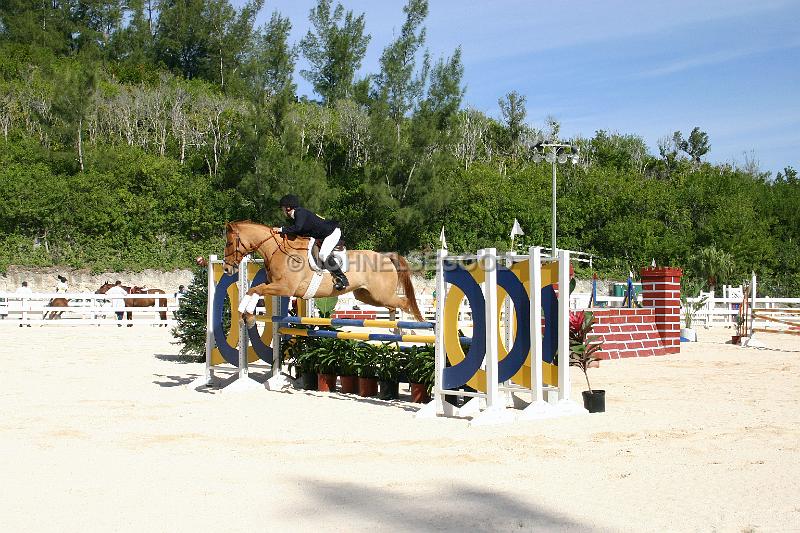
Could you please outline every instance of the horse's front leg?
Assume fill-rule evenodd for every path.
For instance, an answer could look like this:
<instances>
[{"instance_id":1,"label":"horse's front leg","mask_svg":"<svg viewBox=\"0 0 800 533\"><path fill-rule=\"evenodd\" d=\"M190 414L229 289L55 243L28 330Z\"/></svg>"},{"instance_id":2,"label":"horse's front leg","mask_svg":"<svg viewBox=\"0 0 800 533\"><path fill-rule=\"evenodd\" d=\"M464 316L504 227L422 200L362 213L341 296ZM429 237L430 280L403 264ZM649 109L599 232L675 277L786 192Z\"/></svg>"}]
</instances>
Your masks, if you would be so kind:
<instances>
[{"instance_id":1,"label":"horse's front leg","mask_svg":"<svg viewBox=\"0 0 800 533\"><path fill-rule=\"evenodd\" d=\"M254 312L259 299L274 296L286 296L294 293L286 284L277 281L269 284L263 283L250 288L242 299L239 306L239 310L242 314L242 318L249 329L255 324Z\"/></svg>"}]
</instances>

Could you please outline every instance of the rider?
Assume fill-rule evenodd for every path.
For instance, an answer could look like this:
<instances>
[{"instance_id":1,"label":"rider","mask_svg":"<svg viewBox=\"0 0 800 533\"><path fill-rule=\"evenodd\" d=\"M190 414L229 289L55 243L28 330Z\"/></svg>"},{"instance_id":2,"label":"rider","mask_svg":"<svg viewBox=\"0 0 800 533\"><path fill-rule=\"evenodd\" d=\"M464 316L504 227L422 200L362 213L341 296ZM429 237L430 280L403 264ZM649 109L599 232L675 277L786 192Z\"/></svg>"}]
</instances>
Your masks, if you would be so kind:
<instances>
[{"instance_id":1,"label":"rider","mask_svg":"<svg viewBox=\"0 0 800 533\"><path fill-rule=\"evenodd\" d=\"M288 234L311 237L321 241L319 256L325 269L330 271L334 279L334 288L339 291L347 287L349 283L345 275L341 270L332 253L333 249L341 239L341 231L336 222L323 219L311 211L302 207L297 196L289 194L284 196L280 200L280 206L286 216L294 222L290 225L278 228L281 234Z\"/></svg>"}]
</instances>

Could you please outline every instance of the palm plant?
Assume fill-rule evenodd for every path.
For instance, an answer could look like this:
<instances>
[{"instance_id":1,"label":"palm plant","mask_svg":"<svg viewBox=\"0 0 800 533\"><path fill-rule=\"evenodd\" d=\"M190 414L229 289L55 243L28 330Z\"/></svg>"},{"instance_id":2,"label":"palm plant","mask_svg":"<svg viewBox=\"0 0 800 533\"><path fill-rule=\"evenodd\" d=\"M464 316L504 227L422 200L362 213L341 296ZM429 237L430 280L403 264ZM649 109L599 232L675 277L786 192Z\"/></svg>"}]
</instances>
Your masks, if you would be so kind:
<instances>
[{"instance_id":1,"label":"palm plant","mask_svg":"<svg viewBox=\"0 0 800 533\"><path fill-rule=\"evenodd\" d=\"M723 250L718 249L713 245L699 249L697 254L693 256L692 260L694 268L703 278L707 280L710 292L714 294L715 288L718 283L728 278L732 275L734 262L731 254Z\"/></svg>"}]
</instances>

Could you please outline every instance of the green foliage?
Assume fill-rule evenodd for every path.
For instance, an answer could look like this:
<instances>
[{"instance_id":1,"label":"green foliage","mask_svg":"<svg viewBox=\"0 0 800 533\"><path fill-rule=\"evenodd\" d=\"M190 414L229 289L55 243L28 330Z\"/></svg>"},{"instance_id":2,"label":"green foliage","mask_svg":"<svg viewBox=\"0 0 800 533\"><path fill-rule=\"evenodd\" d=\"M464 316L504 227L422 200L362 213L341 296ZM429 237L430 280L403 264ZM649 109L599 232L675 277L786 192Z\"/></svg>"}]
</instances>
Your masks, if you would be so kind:
<instances>
[{"instance_id":1,"label":"green foliage","mask_svg":"<svg viewBox=\"0 0 800 533\"><path fill-rule=\"evenodd\" d=\"M300 43L301 51L312 67L308 70L302 70L300 74L309 81L326 104L333 104L336 100L351 96L355 73L359 70L371 36L364 34L365 22L363 14L355 17L351 11L345 12L341 4L337 4L331 13L331 0L318 0L317 5L310 12L309 18L315 28L313 33L310 29Z\"/></svg>"},{"instance_id":2,"label":"green foliage","mask_svg":"<svg viewBox=\"0 0 800 533\"><path fill-rule=\"evenodd\" d=\"M435 354L433 345L416 345L406 352L407 360L405 367L405 374L410 383L417 383L426 385L429 393L432 389L435 379Z\"/></svg>"},{"instance_id":3,"label":"green foliage","mask_svg":"<svg viewBox=\"0 0 800 533\"><path fill-rule=\"evenodd\" d=\"M365 343L358 343L352 355L353 368L357 377L372 378L377 377L379 358L379 352L380 348L376 345Z\"/></svg>"},{"instance_id":4,"label":"green foliage","mask_svg":"<svg viewBox=\"0 0 800 533\"><path fill-rule=\"evenodd\" d=\"M319 345L320 338L296 336L281 344L283 361L288 365L290 371L294 370L298 378L301 374L312 373L317 373L319 360L318 355L314 348Z\"/></svg>"},{"instance_id":5,"label":"green foliage","mask_svg":"<svg viewBox=\"0 0 800 533\"><path fill-rule=\"evenodd\" d=\"M177 340L176 344L181 344L180 352L188 361L199 362L205 361L206 350L208 287L208 269L198 266L193 269L193 280L187 289L187 293L181 298L179 307L175 314L176 324L171 333ZM230 325L230 315L229 311L222 315L227 318L227 323L223 322L223 330L227 330Z\"/></svg>"},{"instance_id":6,"label":"green foliage","mask_svg":"<svg viewBox=\"0 0 800 533\"><path fill-rule=\"evenodd\" d=\"M377 362L377 376L380 380L388 382L398 382L401 373L405 365L405 357L402 351L399 350L396 344L388 343L384 343L380 345L374 345Z\"/></svg>"}]
</instances>

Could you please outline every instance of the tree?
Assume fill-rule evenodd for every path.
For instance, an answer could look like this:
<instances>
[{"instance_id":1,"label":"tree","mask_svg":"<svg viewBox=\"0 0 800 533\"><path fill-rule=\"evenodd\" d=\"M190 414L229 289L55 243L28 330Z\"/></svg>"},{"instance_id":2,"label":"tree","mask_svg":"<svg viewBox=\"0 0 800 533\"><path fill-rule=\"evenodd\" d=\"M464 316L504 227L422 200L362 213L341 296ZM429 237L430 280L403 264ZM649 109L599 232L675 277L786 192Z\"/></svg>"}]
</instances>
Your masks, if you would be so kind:
<instances>
[{"instance_id":1,"label":"tree","mask_svg":"<svg viewBox=\"0 0 800 533\"><path fill-rule=\"evenodd\" d=\"M700 163L701 157L707 153L710 149L709 138L707 134L699 129L699 127L695 127L691 132L688 139L684 139L680 131L676 131L673 135L674 145L680 150L686 153L695 165Z\"/></svg>"},{"instance_id":2,"label":"tree","mask_svg":"<svg viewBox=\"0 0 800 533\"><path fill-rule=\"evenodd\" d=\"M452 56L446 59L440 59L433 68L431 74L431 79L427 97L423 104L422 113L431 117L437 130L443 132L450 126L453 118L459 109L465 90L462 84L464 70L461 58L461 47L459 46L455 51Z\"/></svg>"},{"instance_id":3,"label":"tree","mask_svg":"<svg viewBox=\"0 0 800 533\"><path fill-rule=\"evenodd\" d=\"M272 14L269 22L259 29L246 66L247 76L254 91L266 98L272 97L287 91L294 95L295 87L292 78L297 57L297 47L290 46L288 40L292 25L289 19L282 17L276 10Z\"/></svg>"},{"instance_id":4,"label":"tree","mask_svg":"<svg viewBox=\"0 0 800 533\"><path fill-rule=\"evenodd\" d=\"M507 135L507 147L513 159L517 158L522 138L526 128L525 121L527 111L525 107L526 97L514 91L505 95L505 97L498 100Z\"/></svg>"},{"instance_id":5,"label":"tree","mask_svg":"<svg viewBox=\"0 0 800 533\"><path fill-rule=\"evenodd\" d=\"M417 52L424 45L426 30L421 26L428 13L428 0L409 0L403 10L406 15L406 19L396 40L385 48L380 59L381 72L376 78L377 96L385 100L391 117L395 121L398 143L400 135L400 124L402 119L420 97L426 80L427 68L423 68L418 76L414 76Z\"/></svg>"},{"instance_id":6,"label":"tree","mask_svg":"<svg viewBox=\"0 0 800 533\"><path fill-rule=\"evenodd\" d=\"M216 82L225 89L227 77L239 70L245 58L246 53L253 38L253 27L256 15L262 7L265 0L248 0L238 13L226 0L210 0L205 10L205 17L209 24L208 43L208 72L204 75L207 80Z\"/></svg>"},{"instance_id":7,"label":"tree","mask_svg":"<svg viewBox=\"0 0 800 533\"><path fill-rule=\"evenodd\" d=\"M145 0L128 0L124 10L124 16L128 17L129 21L127 25L115 34L111 44L111 55L113 59L135 65L144 65L151 61L153 56L153 43L152 22L146 10Z\"/></svg>"},{"instance_id":8,"label":"tree","mask_svg":"<svg viewBox=\"0 0 800 533\"><path fill-rule=\"evenodd\" d=\"M360 67L371 37L364 34L365 21L363 13L356 18L350 10L345 14L343 6L339 3L331 14L331 0L318 0L317 6L310 11L309 18L315 28L313 33L310 29L300 43L301 51L311 65L311 70L301 70L301 75L309 81L325 103L329 105L341 98L347 97L351 94L355 73Z\"/></svg>"},{"instance_id":9,"label":"tree","mask_svg":"<svg viewBox=\"0 0 800 533\"><path fill-rule=\"evenodd\" d=\"M204 17L205 0L164 0L159 5L160 10L158 20L155 42L156 59L162 62L172 71L180 74L185 78L190 79L200 76L206 67L208 61L209 37L209 27Z\"/></svg>"}]
</instances>

